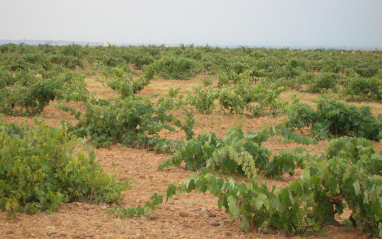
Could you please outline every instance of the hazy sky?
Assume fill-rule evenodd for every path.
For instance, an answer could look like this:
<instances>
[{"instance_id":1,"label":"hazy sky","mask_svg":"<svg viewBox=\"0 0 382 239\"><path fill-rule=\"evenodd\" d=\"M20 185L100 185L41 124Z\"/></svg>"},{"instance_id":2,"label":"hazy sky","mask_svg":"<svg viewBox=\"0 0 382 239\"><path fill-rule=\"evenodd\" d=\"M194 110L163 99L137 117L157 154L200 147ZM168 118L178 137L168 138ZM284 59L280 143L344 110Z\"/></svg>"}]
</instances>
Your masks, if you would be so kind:
<instances>
[{"instance_id":1,"label":"hazy sky","mask_svg":"<svg viewBox=\"0 0 382 239\"><path fill-rule=\"evenodd\" d=\"M73 41L89 41L121 43L181 44L212 45L283 46L318 46L341 47L363 47L382 48L382 0L235 0L187 0L28 0L0 0L0 39L18 40L24 37L28 40L48 40L53 39Z\"/></svg>"}]
</instances>

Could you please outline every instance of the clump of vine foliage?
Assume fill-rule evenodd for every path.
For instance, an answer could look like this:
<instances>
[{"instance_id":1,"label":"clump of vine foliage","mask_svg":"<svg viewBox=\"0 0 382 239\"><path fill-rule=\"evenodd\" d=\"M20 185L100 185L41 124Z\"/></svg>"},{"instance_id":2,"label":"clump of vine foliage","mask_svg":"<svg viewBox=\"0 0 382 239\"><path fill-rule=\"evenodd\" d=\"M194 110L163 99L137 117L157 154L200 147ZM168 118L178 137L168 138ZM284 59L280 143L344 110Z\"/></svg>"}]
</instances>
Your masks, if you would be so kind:
<instances>
[{"instance_id":1,"label":"clump of vine foliage","mask_svg":"<svg viewBox=\"0 0 382 239\"><path fill-rule=\"evenodd\" d=\"M362 137L367 139L376 140L381 138L380 133L382 129L382 120L380 115L377 120L371 113L370 107L366 106L356 107L337 100L329 100L325 97L321 97L316 103L318 108L315 110L305 103L301 103L297 98L295 94L291 94L292 102L288 111L288 119L286 123L286 127L300 129L305 128L309 128L314 137L323 138L333 136L347 136Z\"/></svg>"},{"instance_id":2,"label":"clump of vine foliage","mask_svg":"<svg viewBox=\"0 0 382 239\"><path fill-rule=\"evenodd\" d=\"M382 80L375 77L369 78L353 77L348 79L347 79L345 83L344 82L345 86L341 94L345 96L347 101L380 101L382 100L382 96L380 92L379 93L379 89L382 85Z\"/></svg>"},{"instance_id":3,"label":"clump of vine foliage","mask_svg":"<svg viewBox=\"0 0 382 239\"><path fill-rule=\"evenodd\" d=\"M39 115L50 102L55 100L62 101L85 101L88 97L88 93L85 82L85 76L70 72L61 73L57 72L52 72L42 76L36 76L30 72L19 71L18 73L14 75L13 80L7 82L3 88L0 87L0 113L3 113L7 115L26 116L32 116Z\"/></svg>"},{"instance_id":4,"label":"clump of vine foliage","mask_svg":"<svg viewBox=\"0 0 382 239\"><path fill-rule=\"evenodd\" d=\"M322 155L318 156L304 155L305 161L305 170L298 180L291 182L288 186L276 188L272 186L270 190L265 183L260 186L253 179L248 183L244 182L238 183L231 178L227 180L213 175L205 170L201 170L198 176L193 175L177 185L169 184L166 195L167 200L177 193L189 193L193 191L200 193L209 192L218 198L218 208L224 207L230 218L234 217L238 219L242 228L246 231L251 227L255 226L265 231L279 230L283 229L290 235L297 234L301 235L311 231L321 230L325 225L341 225L335 218L336 214L341 215L346 207L352 211L350 221L355 225L374 236L382 237L382 204L380 199L382 195L382 181L380 177L382 169L382 152L375 152L375 144L369 140L345 137L329 141L330 145ZM163 196L155 194L150 199L143 207L139 206L135 208L112 208L108 213L114 212L117 216L126 216L131 217L151 212L157 206L163 202ZM297 156L291 155L292 161L301 162L301 150L296 150Z\"/></svg>"},{"instance_id":5,"label":"clump of vine foliage","mask_svg":"<svg viewBox=\"0 0 382 239\"><path fill-rule=\"evenodd\" d=\"M280 155L275 157L271 161L272 153L262 145L268 138L277 134L300 143L309 144L309 140L288 130L284 127L280 125L275 127L263 128L257 132L249 132L245 135L241 129L233 128L229 129L226 136L222 139L218 138L214 133L203 132L196 138L180 142L174 156L158 166L160 170L167 167L174 166L179 166L184 160L186 170L192 170L197 171L205 168L211 171L219 171L229 174L245 174L250 178L256 176L259 171L270 177L279 176L287 172L293 175L296 167L304 168L303 157L301 157L296 164L291 156L303 153L302 151L295 151L291 152L283 151Z\"/></svg>"},{"instance_id":6,"label":"clump of vine foliage","mask_svg":"<svg viewBox=\"0 0 382 239\"><path fill-rule=\"evenodd\" d=\"M234 85L222 85L218 97L220 106L222 107L223 111L232 114L246 114L250 117L258 117L266 115L274 115L284 113L288 102L279 99L279 95L287 89L286 87L281 87L275 84L262 80L257 84L254 84L251 77L248 72L237 75L234 81Z\"/></svg>"},{"instance_id":7,"label":"clump of vine foliage","mask_svg":"<svg viewBox=\"0 0 382 239\"><path fill-rule=\"evenodd\" d=\"M179 108L179 101L171 97L167 98L161 97L157 99L155 104L152 103L152 97L146 97L136 96L130 91L131 94L123 94L116 98L107 100L95 98L83 103L86 108L84 113L73 108L62 105L56 106L60 109L68 112L75 116L79 121L75 126L68 124L69 130L79 137L85 137L91 141L95 147L102 147L118 143L129 147L144 148L165 153L174 152L178 142L159 137L158 133L164 129L171 131L175 131L174 125L185 132L187 137L191 138L194 134L192 130L194 122L191 112L184 110L185 122L183 123L170 112L174 109ZM131 89L128 83L126 89Z\"/></svg>"},{"instance_id":8,"label":"clump of vine foliage","mask_svg":"<svg viewBox=\"0 0 382 239\"><path fill-rule=\"evenodd\" d=\"M133 78L132 74L129 74L125 76L124 72L119 68L112 68L112 72L111 76L106 82L107 86L108 86L117 92L123 97L125 97L130 96L130 95L139 93L140 91L144 89L144 87L150 84L150 79L143 77L142 76L136 79Z\"/></svg>"},{"instance_id":9,"label":"clump of vine foliage","mask_svg":"<svg viewBox=\"0 0 382 239\"><path fill-rule=\"evenodd\" d=\"M80 139L69 133L64 125L57 127L51 127L41 124L42 120L37 120L34 127L30 128L26 125L6 123L3 119L0 123L0 208L10 213L17 212L35 212L41 210L54 210L62 203L81 201L96 203L106 202L107 203L120 202L124 195L120 193L130 187L128 182L124 183L116 180L115 176L110 177L101 169L99 161L95 159L94 150L87 153L80 151L76 152L75 148L91 149Z\"/></svg>"},{"instance_id":10,"label":"clump of vine foliage","mask_svg":"<svg viewBox=\"0 0 382 239\"><path fill-rule=\"evenodd\" d=\"M195 106L196 110L200 113L208 114L212 113L212 112L215 107L214 102L215 100L218 96L218 91L214 90L212 86L203 87L200 85L193 87L194 94L188 94L186 101L192 106Z\"/></svg>"}]
</instances>

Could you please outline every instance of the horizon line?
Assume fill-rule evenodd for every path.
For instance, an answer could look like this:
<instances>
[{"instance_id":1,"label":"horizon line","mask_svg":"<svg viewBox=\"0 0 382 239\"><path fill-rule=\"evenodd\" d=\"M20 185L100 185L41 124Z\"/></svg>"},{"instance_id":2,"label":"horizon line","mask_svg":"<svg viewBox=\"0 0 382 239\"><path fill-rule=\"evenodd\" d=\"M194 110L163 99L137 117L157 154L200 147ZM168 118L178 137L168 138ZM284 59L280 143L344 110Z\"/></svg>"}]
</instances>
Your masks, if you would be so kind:
<instances>
[{"instance_id":1,"label":"horizon line","mask_svg":"<svg viewBox=\"0 0 382 239\"><path fill-rule=\"evenodd\" d=\"M171 47L177 47L182 45L187 46L191 46L191 45L204 47L203 46L217 47L226 48L237 48L241 47L258 48L282 48L305 49L333 49L356 50L381 50L382 46L376 46L378 47L370 46L349 46L327 45L311 45L306 43L298 44L270 44L266 43L248 44L238 44L230 43L222 44L216 43L212 44L208 43L203 44L197 43L186 44L180 43L156 43L152 42L130 43L120 43L105 41L86 41L64 40L47 39L43 40L39 39L28 39L30 40L22 39L14 40L4 39L0 39L0 45L10 44L11 43L15 44L19 44L23 43L27 45L42 45L55 43L58 45L68 45L72 44L83 45L94 44L97 46L101 46L105 44L105 43L119 47L136 46L147 46L151 45L155 46L159 46L163 45ZM33 44L26 42L36 42Z\"/></svg>"}]
</instances>

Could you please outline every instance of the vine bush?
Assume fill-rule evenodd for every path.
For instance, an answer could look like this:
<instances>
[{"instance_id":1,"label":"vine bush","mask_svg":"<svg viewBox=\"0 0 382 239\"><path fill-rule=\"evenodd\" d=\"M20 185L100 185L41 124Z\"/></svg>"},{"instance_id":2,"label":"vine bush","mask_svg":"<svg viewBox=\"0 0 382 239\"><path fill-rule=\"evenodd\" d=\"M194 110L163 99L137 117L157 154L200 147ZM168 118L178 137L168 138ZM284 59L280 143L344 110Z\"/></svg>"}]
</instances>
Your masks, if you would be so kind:
<instances>
[{"instance_id":1,"label":"vine bush","mask_svg":"<svg viewBox=\"0 0 382 239\"><path fill-rule=\"evenodd\" d=\"M35 127L30 128L26 125L18 125L11 123L7 123L2 120L0 125L0 208L10 213L23 211L34 212L41 210L54 210L63 202L84 201L94 203L106 202L107 203L120 202L124 195L120 193L130 187L129 183L123 183L116 180L115 176L109 177L100 167L100 163L96 160L94 151L77 153L73 150L78 147L91 150L82 140L67 132L66 126L50 127L41 124L42 120L36 120Z\"/></svg>"}]
</instances>

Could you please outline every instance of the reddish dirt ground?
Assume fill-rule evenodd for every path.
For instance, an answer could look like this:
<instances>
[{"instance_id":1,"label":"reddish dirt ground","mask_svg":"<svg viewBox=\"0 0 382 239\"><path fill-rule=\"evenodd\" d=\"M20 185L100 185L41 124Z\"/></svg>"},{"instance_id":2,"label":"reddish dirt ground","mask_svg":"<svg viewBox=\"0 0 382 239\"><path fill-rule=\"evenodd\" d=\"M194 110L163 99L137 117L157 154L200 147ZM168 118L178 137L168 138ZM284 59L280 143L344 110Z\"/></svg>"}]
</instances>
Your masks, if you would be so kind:
<instances>
[{"instance_id":1,"label":"reddish dirt ground","mask_svg":"<svg viewBox=\"0 0 382 239\"><path fill-rule=\"evenodd\" d=\"M118 218L112 215L105 215L103 211L111 205L91 205L81 202L77 202L61 205L57 211L51 213L41 212L31 215L20 212L14 220L7 220L5 212L0 212L0 238L287 238L284 231L276 231L270 234L264 234L253 228L247 234L242 230L237 219L229 219L224 210L218 208L216 198L209 194L190 193L176 196L161 205L155 212L156 216L150 217L146 216L131 218ZM181 167L172 167L159 172L157 168L158 164L171 157L171 155L158 154L144 150L128 148L120 145L115 145L107 148L95 149L97 158L101 160L101 166L108 173L116 173L119 180L136 181L136 186L132 189L124 192L125 197L119 207L136 206L145 202L154 193L165 193L168 184L177 183L187 178L192 172L188 171ZM203 115L195 114L195 130L197 134L204 130L215 132L219 137L223 136L229 127L234 126L241 128L245 131L256 131L263 125L275 125L281 123L284 117L268 118L267 117L251 119L224 114L217 109L210 115ZM192 91L192 86L200 83L198 79L187 81L172 81L158 80L154 82L141 92L142 96L154 93L166 94L169 87L181 87L180 93L186 93ZM366 234L355 228L327 226L323 231L308 237L315 238L369 238ZM77 123L70 115L55 108L54 102L43 111L44 122L51 126L58 126L62 117L73 124ZM276 154L281 150L301 146L295 143L287 143L281 138L275 137L265 142L264 146ZM100 98L110 98L116 95L111 89L103 86L92 78L88 78L87 82L90 91L94 91ZM301 170L294 176L284 175L279 181L266 179L260 176L256 179L259 184L266 183L277 187L284 186L301 175ZM321 153L329 142L322 141L306 147L310 153ZM184 132L162 132L161 136L172 139L185 139ZM30 125L34 120L21 117L4 117L9 122L20 122L26 120ZM302 101L310 102L317 96L309 94L301 94ZM235 180L242 181L246 179L235 176ZM287 98L287 93L281 97ZM298 235L291 238L300 238ZM216 223L210 223L214 219Z\"/></svg>"}]
</instances>

